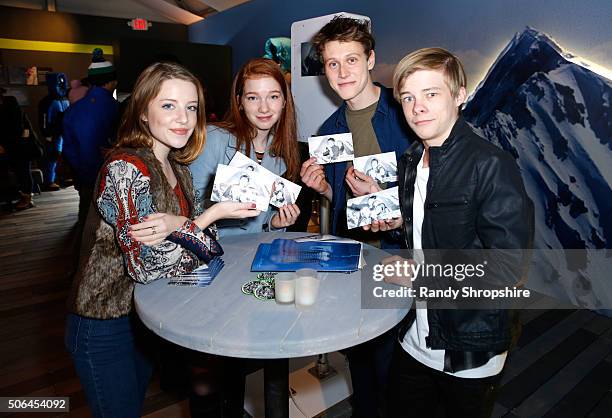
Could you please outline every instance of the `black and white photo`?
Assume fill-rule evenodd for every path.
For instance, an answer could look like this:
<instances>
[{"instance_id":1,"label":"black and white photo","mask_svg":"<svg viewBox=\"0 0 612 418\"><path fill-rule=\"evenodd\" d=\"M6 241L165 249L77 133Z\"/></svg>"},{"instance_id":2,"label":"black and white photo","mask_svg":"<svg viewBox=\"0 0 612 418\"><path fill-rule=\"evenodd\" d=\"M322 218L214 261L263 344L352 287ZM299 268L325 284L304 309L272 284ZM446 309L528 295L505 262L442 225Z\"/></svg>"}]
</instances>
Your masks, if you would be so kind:
<instances>
[{"instance_id":1,"label":"black and white photo","mask_svg":"<svg viewBox=\"0 0 612 418\"><path fill-rule=\"evenodd\" d=\"M266 170L259 165L259 164L242 153L238 151L234 155L230 161L228 165L229 166L237 168L244 169L251 171L259 171L259 169Z\"/></svg>"},{"instance_id":2,"label":"black and white photo","mask_svg":"<svg viewBox=\"0 0 612 418\"><path fill-rule=\"evenodd\" d=\"M398 187L394 187L379 192L351 199L347 203L347 225L349 229L371 224L373 221L385 219L396 218L401 216L399 202Z\"/></svg>"},{"instance_id":3,"label":"black and white photo","mask_svg":"<svg viewBox=\"0 0 612 418\"><path fill-rule=\"evenodd\" d=\"M311 157L316 157L318 164L324 164L348 161L352 161L354 158L354 151L352 135L351 133L339 134L309 137L308 141L309 145L309 152Z\"/></svg>"},{"instance_id":4,"label":"black and white photo","mask_svg":"<svg viewBox=\"0 0 612 418\"><path fill-rule=\"evenodd\" d=\"M270 200L270 204L279 208L286 205L294 204L297 200L297 198L301 190L301 186L279 176L277 176L274 182L272 195Z\"/></svg>"},{"instance_id":5,"label":"black and white photo","mask_svg":"<svg viewBox=\"0 0 612 418\"><path fill-rule=\"evenodd\" d=\"M373 178L378 184L397 181L397 161L395 152L388 152L355 158L353 161L354 168Z\"/></svg>"},{"instance_id":6,"label":"black and white photo","mask_svg":"<svg viewBox=\"0 0 612 418\"><path fill-rule=\"evenodd\" d=\"M255 161L238 151L230 161L228 166L249 171L256 174L257 182L264 188L269 196L272 192L272 185L276 180L278 176Z\"/></svg>"},{"instance_id":7,"label":"black and white photo","mask_svg":"<svg viewBox=\"0 0 612 418\"><path fill-rule=\"evenodd\" d=\"M267 190L271 190L272 184L261 183L262 178L255 174L255 172L248 169L241 169L220 164L218 164L211 197L211 200L219 202L226 201L232 201L244 203L256 203L256 209L263 211L267 211L270 199L270 194Z\"/></svg>"}]
</instances>

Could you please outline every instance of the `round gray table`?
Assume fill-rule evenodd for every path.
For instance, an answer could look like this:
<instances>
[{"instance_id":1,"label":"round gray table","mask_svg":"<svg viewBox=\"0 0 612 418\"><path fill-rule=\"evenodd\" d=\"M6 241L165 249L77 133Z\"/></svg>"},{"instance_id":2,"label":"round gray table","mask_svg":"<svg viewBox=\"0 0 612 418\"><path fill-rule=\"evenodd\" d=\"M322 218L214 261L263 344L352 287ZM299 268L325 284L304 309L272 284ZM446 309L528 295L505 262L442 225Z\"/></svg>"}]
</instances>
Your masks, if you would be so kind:
<instances>
[{"instance_id":1,"label":"round gray table","mask_svg":"<svg viewBox=\"0 0 612 418\"><path fill-rule=\"evenodd\" d=\"M161 280L145 285L137 285L134 294L136 311L145 325L159 336L181 346L207 353L232 357L262 359L283 359L327 353L354 346L379 336L400 322L410 307L408 302L404 309L361 309L361 280L372 280L372 267L387 255L384 251L364 244L364 257L367 265L360 271L349 273L319 273L321 280L318 297L315 305L306 311L298 311L294 305L279 305L274 300L262 301L241 292L241 287L245 282L255 279L257 274L249 270L259 243L270 242L277 238L295 238L310 235L306 233L271 232L227 237L221 240L225 265L212 284L204 288L167 286L167 280Z\"/></svg>"},{"instance_id":2,"label":"round gray table","mask_svg":"<svg viewBox=\"0 0 612 418\"><path fill-rule=\"evenodd\" d=\"M307 311L299 311L292 305L280 305L273 301L262 301L241 292L241 287L245 282L255 279L257 274L249 269L259 243L270 242L274 239L301 237L309 234L273 232L228 237L221 240L225 265L211 285L203 288L167 286L167 280L161 280L145 285L137 285L134 296L136 310L145 325L162 338L182 346L207 353L235 357L264 359L300 357L335 351L360 344L374 338L395 326L405 315L410 306L403 309L361 309L361 280L372 280L371 268L387 254L376 248L364 244L364 256L367 264L363 270L351 273L320 273L321 280L318 298L315 305Z\"/></svg>"}]
</instances>

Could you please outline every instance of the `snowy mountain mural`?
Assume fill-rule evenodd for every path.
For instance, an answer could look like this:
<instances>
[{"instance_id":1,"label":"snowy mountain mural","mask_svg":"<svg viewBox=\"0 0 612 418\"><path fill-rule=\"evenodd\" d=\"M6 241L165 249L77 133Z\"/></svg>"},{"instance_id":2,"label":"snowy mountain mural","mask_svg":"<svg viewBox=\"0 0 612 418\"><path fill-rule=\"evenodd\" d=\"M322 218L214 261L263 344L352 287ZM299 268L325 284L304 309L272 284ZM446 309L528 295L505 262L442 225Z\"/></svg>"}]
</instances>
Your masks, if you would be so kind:
<instances>
[{"instance_id":1,"label":"snowy mountain mural","mask_svg":"<svg viewBox=\"0 0 612 418\"><path fill-rule=\"evenodd\" d=\"M579 257L568 264L560 251L543 251L538 253L548 262L539 262L530 276L531 285L550 294L565 296L574 303L593 308L612 308L612 287L610 259L604 252L596 249L612 249L612 81L572 55L564 52L549 36L528 28L515 36L499 56L466 105L463 113L466 119L481 135L514 155L522 173L528 193L535 205L536 228L534 245L536 249L588 249L589 257ZM560 277L553 267L567 266L572 274Z\"/></svg>"}]
</instances>

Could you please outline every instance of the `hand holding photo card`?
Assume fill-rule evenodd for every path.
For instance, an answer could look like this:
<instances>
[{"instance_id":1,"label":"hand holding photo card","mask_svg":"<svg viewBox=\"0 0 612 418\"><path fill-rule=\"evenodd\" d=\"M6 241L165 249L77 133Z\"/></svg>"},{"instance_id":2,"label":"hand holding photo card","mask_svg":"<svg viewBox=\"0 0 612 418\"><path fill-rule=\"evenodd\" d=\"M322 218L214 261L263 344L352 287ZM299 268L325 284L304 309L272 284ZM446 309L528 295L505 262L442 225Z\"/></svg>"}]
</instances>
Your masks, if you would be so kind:
<instances>
[{"instance_id":1,"label":"hand holding photo card","mask_svg":"<svg viewBox=\"0 0 612 418\"><path fill-rule=\"evenodd\" d=\"M351 133L339 134L309 137L308 141L309 147L309 152L311 157L316 157L318 164L326 164L346 161L350 161L354 159L354 151L352 135Z\"/></svg>"},{"instance_id":2,"label":"hand holding photo card","mask_svg":"<svg viewBox=\"0 0 612 418\"><path fill-rule=\"evenodd\" d=\"M301 190L300 186L273 173L245 155L238 151L230 161L229 166L245 170L256 173L257 182L267 191L271 197L270 204L277 207L281 207L285 205L294 204Z\"/></svg>"},{"instance_id":3,"label":"hand holding photo card","mask_svg":"<svg viewBox=\"0 0 612 418\"><path fill-rule=\"evenodd\" d=\"M371 224L373 221L400 217L401 215L399 202L398 187L394 187L379 192L351 199L347 203L347 225L349 229Z\"/></svg>"},{"instance_id":4,"label":"hand holding photo card","mask_svg":"<svg viewBox=\"0 0 612 418\"><path fill-rule=\"evenodd\" d=\"M388 152L355 158L353 161L353 165L355 169L373 178L378 184L397 181L397 161L395 152Z\"/></svg>"},{"instance_id":5,"label":"hand holding photo card","mask_svg":"<svg viewBox=\"0 0 612 418\"><path fill-rule=\"evenodd\" d=\"M301 190L301 186L279 176L277 176L275 181L273 185L273 190L270 202L270 204L276 207L280 207L296 203L299 194Z\"/></svg>"},{"instance_id":6,"label":"hand holding photo card","mask_svg":"<svg viewBox=\"0 0 612 418\"><path fill-rule=\"evenodd\" d=\"M270 192L273 181L268 184L261 181L266 179L259 178L253 171L246 169L237 169L237 168L219 164L217 169L211 197L212 201L220 202L227 201L232 201L244 203L256 203L257 210L267 211L270 199Z\"/></svg>"}]
</instances>

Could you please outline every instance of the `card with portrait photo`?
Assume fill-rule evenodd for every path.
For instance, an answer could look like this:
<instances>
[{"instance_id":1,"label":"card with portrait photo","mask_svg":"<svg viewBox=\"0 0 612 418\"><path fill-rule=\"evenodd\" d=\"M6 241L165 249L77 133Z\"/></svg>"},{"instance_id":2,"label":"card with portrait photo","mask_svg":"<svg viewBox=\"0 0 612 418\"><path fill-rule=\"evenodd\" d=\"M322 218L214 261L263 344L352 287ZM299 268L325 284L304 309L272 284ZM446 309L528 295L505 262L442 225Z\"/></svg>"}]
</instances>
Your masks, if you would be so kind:
<instances>
[{"instance_id":1,"label":"card with portrait photo","mask_svg":"<svg viewBox=\"0 0 612 418\"><path fill-rule=\"evenodd\" d=\"M237 151L230 161L228 166L234 167L246 170L257 174L257 180L266 190L270 194L272 194L272 185L278 176L255 161L245 155L239 151Z\"/></svg>"},{"instance_id":2,"label":"card with portrait photo","mask_svg":"<svg viewBox=\"0 0 612 418\"><path fill-rule=\"evenodd\" d=\"M352 135L351 133L344 133L342 134L338 134L318 136L313 136L308 139L310 157L316 157L318 164L326 164L347 161L352 161L354 158L354 151Z\"/></svg>"},{"instance_id":3,"label":"card with portrait photo","mask_svg":"<svg viewBox=\"0 0 612 418\"><path fill-rule=\"evenodd\" d=\"M397 161L395 152L388 152L386 153L382 153L359 157L353 160L353 167L357 170L371 177L380 184L397 181Z\"/></svg>"},{"instance_id":4,"label":"card with portrait photo","mask_svg":"<svg viewBox=\"0 0 612 418\"><path fill-rule=\"evenodd\" d=\"M257 210L267 211L270 200L270 192L272 188L273 179L268 183L265 177L259 176L251 170L238 168L220 164L218 164L211 197L211 200L218 202L228 201L256 203Z\"/></svg>"},{"instance_id":5,"label":"card with portrait photo","mask_svg":"<svg viewBox=\"0 0 612 418\"><path fill-rule=\"evenodd\" d=\"M400 217L401 215L399 200L398 186L382 191L348 200L347 205L347 225L349 229L371 224L375 220L380 220Z\"/></svg>"},{"instance_id":6,"label":"card with portrait photo","mask_svg":"<svg viewBox=\"0 0 612 418\"><path fill-rule=\"evenodd\" d=\"M279 176L277 176L274 182L272 195L270 200L270 204L276 207L280 207L291 204L295 204L297 200L299 194L301 190L301 186Z\"/></svg>"}]
</instances>

